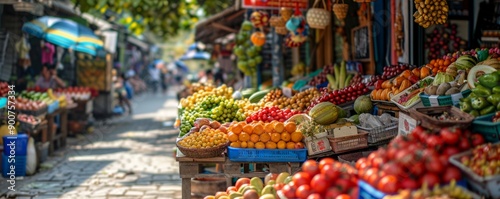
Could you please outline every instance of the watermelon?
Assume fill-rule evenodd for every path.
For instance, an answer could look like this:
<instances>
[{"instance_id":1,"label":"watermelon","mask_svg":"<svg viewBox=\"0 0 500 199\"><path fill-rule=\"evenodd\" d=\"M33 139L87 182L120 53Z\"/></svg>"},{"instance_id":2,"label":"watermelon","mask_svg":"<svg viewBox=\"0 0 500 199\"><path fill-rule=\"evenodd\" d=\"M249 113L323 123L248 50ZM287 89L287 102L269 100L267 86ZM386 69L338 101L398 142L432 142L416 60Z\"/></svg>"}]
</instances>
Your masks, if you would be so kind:
<instances>
[{"instance_id":1,"label":"watermelon","mask_svg":"<svg viewBox=\"0 0 500 199\"><path fill-rule=\"evenodd\" d=\"M309 115L313 120L315 122L322 125L328 125L334 123L338 118L339 112L338 114L337 106L334 104L330 102L322 102L313 107L309 112Z\"/></svg>"}]
</instances>

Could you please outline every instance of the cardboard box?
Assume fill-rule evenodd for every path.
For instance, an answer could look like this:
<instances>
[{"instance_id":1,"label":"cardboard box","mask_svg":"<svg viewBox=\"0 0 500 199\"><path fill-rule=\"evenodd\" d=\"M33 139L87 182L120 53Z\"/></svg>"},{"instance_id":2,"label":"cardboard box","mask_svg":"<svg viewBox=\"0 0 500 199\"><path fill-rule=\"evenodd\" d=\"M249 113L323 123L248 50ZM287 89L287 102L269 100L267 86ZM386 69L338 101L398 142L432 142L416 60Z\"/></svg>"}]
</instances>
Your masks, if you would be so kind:
<instances>
[{"instance_id":1,"label":"cardboard box","mask_svg":"<svg viewBox=\"0 0 500 199\"><path fill-rule=\"evenodd\" d=\"M306 146L308 150L308 155L313 155L322 153L327 152L332 150L332 148L329 141L327 137L328 135L329 134L325 132L323 133L318 134L314 137L306 137L305 140Z\"/></svg>"},{"instance_id":2,"label":"cardboard box","mask_svg":"<svg viewBox=\"0 0 500 199\"><path fill-rule=\"evenodd\" d=\"M398 131L398 135L401 135L405 136L409 134L417 125L417 121L408 115L402 112L400 112L399 115L399 122Z\"/></svg>"},{"instance_id":3,"label":"cardboard box","mask_svg":"<svg viewBox=\"0 0 500 199\"><path fill-rule=\"evenodd\" d=\"M353 125L347 125L349 126L344 126L335 128L333 129L331 135L336 138L348 136L355 135L359 134L358 133L357 127Z\"/></svg>"}]
</instances>

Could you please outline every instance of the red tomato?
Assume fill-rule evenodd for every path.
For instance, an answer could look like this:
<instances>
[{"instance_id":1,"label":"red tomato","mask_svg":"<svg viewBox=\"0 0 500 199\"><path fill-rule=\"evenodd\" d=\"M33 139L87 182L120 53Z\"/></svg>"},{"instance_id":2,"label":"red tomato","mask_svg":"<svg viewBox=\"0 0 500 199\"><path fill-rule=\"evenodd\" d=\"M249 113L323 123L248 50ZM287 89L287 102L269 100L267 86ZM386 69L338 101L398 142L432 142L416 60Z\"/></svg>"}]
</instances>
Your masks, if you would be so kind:
<instances>
[{"instance_id":1,"label":"red tomato","mask_svg":"<svg viewBox=\"0 0 500 199\"><path fill-rule=\"evenodd\" d=\"M321 171L321 174L325 175L325 176L328 180L329 181L334 181L338 179L340 177L341 173L339 170L332 165L325 165Z\"/></svg>"},{"instance_id":2,"label":"red tomato","mask_svg":"<svg viewBox=\"0 0 500 199\"><path fill-rule=\"evenodd\" d=\"M440 130L440 135L444 143L452 145L456 144L461 136L462 133L460 129L458 128L444 128Z\"/></svg>"},{"instance_id":3,"label":"red tomato","mask_svg":"<svg viewBox=\"0 0 500 199\"><path fill-rule=\"evenodd\" d=\"M444 168L446 168L450 165L449 161L449 157L451 157L446 154L442 154L444 155L440 155L438 158L441 164L441 166L442 164Z\"/></svg>"},{"instance_id":4,"label":"red tomato","mask_svg":"<svg viewBox=\"0 0 500 199\"><path fill-rule=\"evenodd\" d=\"M302 166L302 171L308 173L311 177L319 173L320 173L318 165L316 161L312 160L308 160L304 162Z\"/></svg>"},{"instance_id":5,"label":"red tomato","mask_svg":"<svg viewBox=\"0 0 500 199\"><path fill-rule=\"evenodd\" d=\"M355 187L356 188L351 189L349 193L350 197L354 199L360 198L359 197L359 188Z\"/></svg>"},{"instance_id":6,"label":"red tomato","mask_svg":"<svg viewBox=\"0 0 500 199\"><path fill-rule=\"evenodd\" d=\"M313 190L317 193L322 193L326 192L326 191L330 185L330 182L324 174L317 174L319 175L315 175L311 181L311 184L310 184Z\"/></svg>"},{"instance_id":7,"label":"red tomato","mask_svg":"<svg viewBox=\"0 0 500 199\"><path fill-rule=\"evenodd\" d=\"M440 183L440 181L439 177L435 174L428 172L423 175L420 180L420 184L425 185L423 184L427 185L427 187L431 188L435 185Z\"/></svg>"},{"instance_id":8,"label":"red tomato","mask_svg":"<svg viewBox=\"0 0 500 199\"><path fill-rule=\"evenodd\" d=\"M483 136L479 134L472 134L471 141L472 139L472 144L473 146L477 146L481 145L485 143L485 140Z\"/></svg>"},{"instance_id":9,"label":"red tomato","mask_svg":"<svg viewBox=\"0 0 500 199\"><path fill-rule=\"evenodd\" d=\"M398 151L398 149L393 147L390 147L387 151L387 158L390 159L395 159L395 156Z\"/></svg>"},{"instance_id":10,"label":"red tomato","mask_svg":"<svg viewBox=\"0 0 500 199\"><path fill-rule=\"evenodd\" d=\"M430 172L441 173L443 171L444 167L440 160L438 156L428 156L427 158L426 156L425 168Z\"/></svg>"},{"instance_id":11,"label":"red tomato","mask_svg":"<svg viewBox=\"0 0 500 199\"><path fill-rule=\"evenodd\" d=\"M296 187L307 184L308 185L310 184L311 178L310 174L305 172L299 172L295 174L294 174L292 178L292 180L295 184Z\"/></svg>"},{"instance_id":12,"label":"red tomato","mask_svg":"<svg viewBox=\"0 0 500 199\"><path fill-rule=\"evenodd\" d=\"M286 198L296 198L295 191L296 193L296 188L294 186L290 186L289 184L287 185L285 185L282 190L281 190Z\"/></svg>"},{"instance_id":13,"label":"red tomato","mask_svg":"<svg viewBox=\"0 0 500 199\"><path fill-rule=\"evenodd\" d=\"M462 137L459 142L458 144L459 148L463 151L463 150L467 150L471 148L471 145L469 139L467 138Z\"/></svg>"},{"instance_id":14,"label":"red tomato","mask_svg":"<svg viewBox=\"0 0 500 199\"><path fill-rule=\"evenodd\" d=\"M389 162L382 166L382 171L389 175L392 175L400 177L401 176L406 176L405 172L400 165L399 165L394 162Z\"/></svg>"},{"instance_id":15,"label":"red tomato","mask_svg":"<svg viewBox=\"0 0 500 199\"><path fill-rule=\"evenodd\" d=\"M378 180L377 177L378 179L378 174L379 170L376 168L369 168L369 169L365 171L364 176L362 176L365 181L370 184L374 183L376 183L372 181L374 180ZM376 178L373 178L374 177Z\"/></svg>"},{"instance_id":16,"label":"red tomato","mask_svg":"<svg viewBox=\"0 0 500 199\"><path fill-rule=\"evenodd\" d=\"M307 199L308 196L314 193L310 186L306 184L299 186L297 189L295 194L297 198L303 199Z\"/></svg>"},{"instance_id":17,"label":"red tomato","mask_svg":"<svg viewBox=\"0 0 500 199\"><path fill-rule=\"evenodd\" d=\"M410 167L413 164L415 159L415 155L412 153L411 153L406 149L401 149L396 153L395 160L397 160L402 166L406 167Z\"/></svg>"},{"instance_id":18,"label":"red tomato","mask_svg":"<svg viewBox=\"0 0 500 199\"><path fill-rule=\"evenodd\" d=\"M382 164L383 166L385 161L382 157L376 157L372 159L371 164L372 166L377 168L381 168Z\"/></svg>"},{"instance_id":19,"label":"red tomato","mask_svg":"<svg viewBox=\"0 0 500 199\"><path fill-rule=\"evenodd\" d=\"M356 185L353 185L351 181L349 179L345 179L341 178L342 179L339 179L334 183L336 187L337 186L340 189L342 193L345 193L350 189Z\"/></svg>"},{"instance_id":20,"label":"red tomato","mask_svg":"<svg viewBox=\"0 0 500 199\"><path fill-rule=\"evenodd\" d=\"M415 164L411 167L409 167L410 173L416 176L420 176L424 174L425 170L425 166L423 162L419 162Z\"/></svg>"},{"instance_id":21,"label":"red tomato","mask_svg":"<svg viewBox=\"0 0 500 199\"><path fill-rule=\"evenodd\" d=\"M459 149L455 147L450 146L446 147L443 151L442 154L447 154L445 155L450 156L460 153L460 149Z\"/></svg>"},{"instance_id":22,"label":"red tomato","mask_svg":"<svg viewBox=\"0 0 500 199\"><path fill-rule=\"evenodd\" d=\"M325 199L334 199L338 196L342 194L341 190L335 187L330 187L332 188L329 188L325 195Z\"/></svg>"},{"instance_id":23,"label":"red tomato","mask_svg":"<svg viewBox=\"0 0 500 199\"><path fill-rule=\"evenodd\" d=\"M342 194L338 196L334 199L351 199L351 197L347 194Z\"/></svg>"},{"instance_id":24,"label":"red tomato","mask_svg":"<svg viewBox=\"0 0 500 199\"><path fill-rule=\"evenodd\" d=\"M309 199L323 199L323 198L320 194L316 193L310 195L306 198Z\"/></svg>"},{"instance_id":25,"label":"red tomato","mask_svg":"<svg viewBox=\"0 0 500 199\"><path fill-rule=\"evenodd\" d=\"M439 137L441 136L434 135L429 136L426 140L426 145L431 148L435 148L436 147L444 145L443 144L443 140Z\"/></svg>"},{"instance_id":26,"label":"red tomato","mask_svg":"<svg viewBox=\"0 0 500 199\"><path fill-rule=\"evenodd\" d=\"M332 158L323 158L319 163L319 169L321 170L323 169L325 165L334 165L332 164L336 161Z\"/></svg>"},{"instance_id":27,"label":"red tomato","mask_svg":"<svg viewBox=\"0 0 500 199\"><path fill-rule=\"evenodd\" d=\"M386 193L392 194L397 192L399 189L399 185L397 177L393 175L389 175L382 177L378 183L378 189L383 192Z\"/></svg>"},{"instance_id":28,"label":"red tomato","mask_svg":"<svg viewBox=\"0 0 500 199\"><path fill-rule=\"evenodd\" d=\"M414 190L419 188L419 187L418 183L414 180L410 178L404 178L401 182L401 188L406 189L410 189Z\"/></svg>"},{"instance_id":29,"label":"red tomato","mask_svg":"<svg viewBox=\"0 0 500 199\"><path fill-rule=\"evenodd\" d=\"M445 169L444 174L442 178L442 179L444 183L448 183L452 181L453 180L457 181L461 179L462 178L461 173L461 171L455 167L453 166L451 166Z\"/></svg>"},{"instance_id":30,"label":"red tomato","mask_svg":"<svg viewBox=\"0 0 500 199\"><path fill-rule=\"evenodd\" d=\"M365 164L363 165L366 166L366 164L367 158L363 157L359 159L356 161L355 167L357 170L361 170L361 165Z\"/></svg>"}]
</instances>

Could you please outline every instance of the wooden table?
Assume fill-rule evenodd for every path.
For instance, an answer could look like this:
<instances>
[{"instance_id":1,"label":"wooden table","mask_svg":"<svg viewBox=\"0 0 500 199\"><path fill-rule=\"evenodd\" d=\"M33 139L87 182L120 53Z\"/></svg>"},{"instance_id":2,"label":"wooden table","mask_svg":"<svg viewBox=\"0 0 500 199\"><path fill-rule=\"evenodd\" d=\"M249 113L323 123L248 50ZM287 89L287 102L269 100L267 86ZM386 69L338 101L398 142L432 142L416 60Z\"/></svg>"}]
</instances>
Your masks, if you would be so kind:
<instances>
[{"instance_id":1,"label":"wooden table","mask_svg":"<svg viewBox=\"0 0 500 199\"><path fill-rule=\"evenodd\" d=\"M233 178L237 178L246 177L250 178L255 177L259 177L264 178L269 172L274 173L288 172L292 174L300 170L300 163L291 163L285 162L281 163L247 162L232 162L222 153L220 157L210 158L192 158L186 157L179 151L177 150L176 159L179 163L179 171L182 182L182 199L191 199L191 178L216 177L221 177L226 178L226 185L231 187ZM203 173L203 166L209 164L223 164L223 173ZM249 168L250 164L254 164L254 168L267 168L268 171L256 172L251 172ZM240 170L243 166L243 172ZM217 190L214 190L214 195L215 193Z\"/></svg>"}]
</instances>

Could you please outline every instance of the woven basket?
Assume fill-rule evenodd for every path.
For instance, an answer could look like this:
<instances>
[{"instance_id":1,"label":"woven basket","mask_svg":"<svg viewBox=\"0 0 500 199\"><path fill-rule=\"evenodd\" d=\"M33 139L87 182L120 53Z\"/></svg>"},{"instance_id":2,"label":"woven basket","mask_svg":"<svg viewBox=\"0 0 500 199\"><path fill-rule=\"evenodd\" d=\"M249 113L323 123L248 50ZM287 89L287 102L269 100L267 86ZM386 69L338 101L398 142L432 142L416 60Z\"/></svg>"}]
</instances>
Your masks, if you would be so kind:
<instances>
[{"instance_id":1,"label":"woven basket","mask_svg":"<svg viewBox=\"0 0 500 199\"><path fill-rule=\"evenodd\" d=\"M336 16L339 20L344 20L346 18L349 6L348 5L348 4L343 3L333 4L333 11Z\"/></svg>"},{"instance_id":2,"label":"woven basket","mask_svg":"<svg viewBox=\"0 0 500 199\"><path fill-rule=\"evenodd\" d=\"M269 20L269 23L271 27L276 27L282 20L281 16L271 16Z\"/></svg>"},{"instance_id":3,"label":"woven basket","mask_svg":"<svg viewBox=\"0 0 500 199\"><path fill-rule=\"evenodd\" d=\"M286 22L291 18L293 14L293 10L290 8L282 7L280 10L280 14L283 20Z\"/></svg>"},{"instance_id":4,"label":"woven basket","mask_svg":"<svg viewBox=\"0 0 500 199\"><path fill-rule=\"evenodd\" d=\"M181 138L176 143L177 148L187 157L194 158L207 158L220 157L230 144L229 140L227 143L220 145L216 147L200 149L191 148L187 148L182 146L177 143L182 140L192 133L188 133Z\"/></svg>"},{"instance_id":5,"label":"woven basket","mask_svg":"<svg viewBox=\"0 0 500 199\"><path fill-rule=\"evenodd\" d=\"M314 5L313 3L313 8L309 9L307 13L307 17L306 19L309 26L309 27L319 29L325 29L330 23L331 17L329 11L326 10L322 8L318 8L316 7L320 0L315 0ZM324 1L324 0L321 0L323 4L323 5L326 9L326 5Z\"/></svg>"},{"instance_id":6,"label":"woven basket","mask_svg":"<svg viewBox=\"0 0 500 199\"><path fill-rule=\"evenodd\" d=\"M275 32L280 35L287 35L288 33L288 29L287 31L286 27L282 26L284 27L275 27Z\"/></svg>"}]
</instances>

